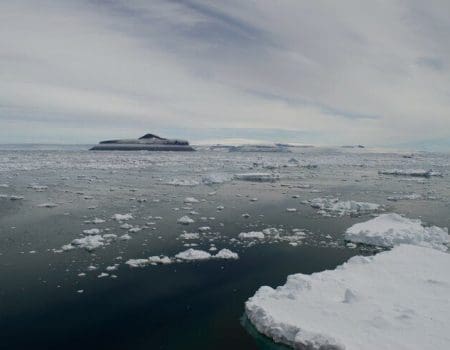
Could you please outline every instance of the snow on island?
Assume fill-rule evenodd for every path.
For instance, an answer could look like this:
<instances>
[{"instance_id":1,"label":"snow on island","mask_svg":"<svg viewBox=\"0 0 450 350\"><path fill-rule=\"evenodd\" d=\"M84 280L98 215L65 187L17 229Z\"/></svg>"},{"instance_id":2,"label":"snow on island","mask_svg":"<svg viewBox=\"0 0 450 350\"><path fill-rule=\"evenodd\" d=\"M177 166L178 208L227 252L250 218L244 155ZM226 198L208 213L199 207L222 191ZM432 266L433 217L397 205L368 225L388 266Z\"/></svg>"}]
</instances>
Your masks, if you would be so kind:
<instances>
[{"instance_id":1,"label":"snow on island","mask_svg":"<svg viewBox=\"0 0 450 350\"><path fill-rule=\"evenodd\" d=\"M394 213L383 214L371 220L353 225L352 227L348 228L345 234L345 239L357 243L361 243L385 247L389 247L404 243L431 247L442 250L447 250L446 244L450 243L450 240L447 228L441 228L436 226L424 227L421 219L409 219Z\"/></svg>"},{"instance_id":2,"label":"snow on island","mask_svg":"<svg viewBox=\"0 0 450 350\"><path fill-rule=\"evenodd\" d=\"M420 350L425 349L444 350L450 348L450 304L448 300L450 293L450 274L447 268L450 264L450 254L433 249L409 245L402 245L370 257L356 256L334 270L315 273L311 275L297 274L288 276L286 284L275 289L264 285L246 303L246 314L258 331L280 343L283 343L296 349L371 350L387 349L392 350Z\"/></svg>"}]
</instances>

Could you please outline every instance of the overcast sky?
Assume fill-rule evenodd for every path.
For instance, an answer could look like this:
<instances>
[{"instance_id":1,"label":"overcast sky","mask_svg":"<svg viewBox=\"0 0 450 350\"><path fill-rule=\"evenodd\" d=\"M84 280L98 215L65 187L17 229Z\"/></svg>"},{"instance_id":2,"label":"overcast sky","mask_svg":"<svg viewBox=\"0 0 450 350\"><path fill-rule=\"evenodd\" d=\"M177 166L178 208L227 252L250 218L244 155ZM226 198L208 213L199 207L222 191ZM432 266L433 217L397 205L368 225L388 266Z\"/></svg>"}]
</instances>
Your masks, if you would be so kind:
<instances>
[{"instance_id":1,"label":"overcast sky","mask_svg":"<svg viewBox=\"0 0 450 350\"><path fill-rule=\"evenodd\" d=\"M112 137L136 137L146 132L158 132L166 136L186 137L194 141L216 140L229 138L324 144L359 144L374 145L429 144L450 145L450 88L450 1L396 0L347 1L255 0L200 1L194 0L54 0L0 1L0 143L21 142L50 142L89 143Z\"/></svg>"}]
</instances>

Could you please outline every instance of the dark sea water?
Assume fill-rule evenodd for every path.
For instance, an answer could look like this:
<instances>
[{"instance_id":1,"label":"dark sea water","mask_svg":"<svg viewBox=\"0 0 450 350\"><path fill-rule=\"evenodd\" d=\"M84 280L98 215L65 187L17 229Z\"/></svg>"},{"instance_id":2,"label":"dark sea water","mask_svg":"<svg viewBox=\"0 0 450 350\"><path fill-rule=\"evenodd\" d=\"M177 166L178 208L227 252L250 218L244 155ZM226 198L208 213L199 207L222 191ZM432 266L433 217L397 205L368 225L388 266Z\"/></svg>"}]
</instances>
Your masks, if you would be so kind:
<instances>
[{"instance_id":1,"label":"dark sea water","mask_svg":"<svg viewBox=\"0 0 450 350\"><path fill-rule=\"evenodd\" d=\"M402 154L336 149L297 149L288 154L234 153L200 150L192 154L130 152L88 152L82 147L65 148L19 147L0 150L0 230L0 343L3 349L283 349L257 333L245 318L245 302L262 285L275 287L284 284L287 276L294 273L308 274L334 268L357 254L373 254L378 249L365 246L349 249L342 235L352 224L370 219L370 214L323 216L304 201L329 196L381 204L386 212L395 212L439 226L450 227L450 185L448 178L450 159L446 154L421 153L405 159ZM170 256L187 249L190 243L196 243L195 249L208 250L213 243L218 249L227 248L239 254L239 260L212 260L132 268L124 263L129 259L162 254ZM90 252L83 249L58 252L63 245L83 236L81 231L95 227L119 236L128 232L111 216L117 213L132 213L133 219L128 224L144 229L130 234L131 240L117 240ZM296 247L283 240L244 241L238 238L239 232L258 231L268 227L275 227L286 233L299 228L306 232L306 238ZM422 168L440 171L443 177L419 178L378 175L378 170L392 168L411 169ZM247 172L278 173L281 179L272 183L265 183L231 180L232 175ZM211 226L211 233L189 241L179 238L183 230L195 233L200 226ZM422 199L387 201L390 195L419 193ZM209 174L221 175L225 183L205 184L202 177ZM188 226L177 224L177 219L187 214L196 221ZM192 186L175 186L167 183L181 179L189 182ZM185 197L194 197L200 201L189 206L184 203ZM84 223L95 218L105 219L103 224ZM116 271L106 271L106 267L118 263ZM55 203L55 208L39 207L45 203ZM90 264L98 268L94 271L87 270ZM18 200L11 200L10 196L23 196ZM296 208L297 212L287 212L286 208ZM97 278L104 271L110 276Z\"/></svg>"}]
</instances>

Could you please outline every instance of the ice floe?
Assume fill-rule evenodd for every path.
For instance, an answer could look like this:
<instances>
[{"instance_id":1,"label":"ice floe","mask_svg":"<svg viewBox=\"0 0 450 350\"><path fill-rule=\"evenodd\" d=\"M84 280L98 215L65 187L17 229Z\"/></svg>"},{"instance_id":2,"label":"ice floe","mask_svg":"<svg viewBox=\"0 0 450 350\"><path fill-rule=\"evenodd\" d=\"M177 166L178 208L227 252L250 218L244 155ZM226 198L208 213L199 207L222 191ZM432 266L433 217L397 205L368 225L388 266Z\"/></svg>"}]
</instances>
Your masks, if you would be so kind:
<instances>
[{"instance_id":1,"label":"ice floe","mask_svg":"<svg viewBox=\"0 0 450 350\"><path fill-rule=\"evenodd\" d=\"M383 252L371 257L356 256L334 270L315 273L311 275L297 274L288 276L286 284L275 289L264 285L245 303L246 314L258 331L280 343L288 345L296 349L325 350L353 350L406 349L410 350L433 349L449 349L450 343L448 335L450 331L448 294L450 294L450 275L445 267L450 265L450 254L427 248L408 245L401 245L388 252Z\"/></svg>"},{"instance_id":2,"label":"ice floe","mask_svg":"<svg viewBox=\"0 0 450 350\"><path fill-rule=\"evenodd\" d=\"M111 218L117 221L125 221L133 219L133 218L132 214L129 213L125 214L114 214Z\"/></svg>"},{"instance_id":3,"label":"ice floe","mask_svg":"<svg viewBox=\"0 0 450 350\"><path fill-rule=\"evenodd\" d=\"M264 239L265 237L263 232L259 231L251 231L249 232L243 232L239 233L238 237L241 239Z\"/></svg>"},{"instance_id":4,"label":"ice floe","mask_svg":"<svg viewBox=\"0 0 450 350\"><path fill-rule=\"evenodd\" d=\"M185 225L186 225L196 222L188 216L184 216L180 218L177 221L177 223Z\"/></svg>"},{"instance_id":5,"label":"ice floe","mask_svg":"<svg viewBox=\"0 0 450 350\"><path fill-rule=\"evenodd\" d=\"M383 214L371 220L353 225L345 232L345 239L355 243L362 243L377 246L388 247L404 243L416 245L427 246L443 250L447 249L445 245L449 243L450 239L447 228L442 228L435 226L425 227L420 219L410 219L395 213Z\"/></svg>"},{"instance_id":6,"label":"ice floe","mask_svg":"<svg viewBox=\"0 0 450 350\"><path fill-rule=\"evenodd\" d=\"M363 202L359 202L351 200L349 201L341 201L337 198L316 198L309 201L312 208L319 209L319 214L326 216L333 216L356 215L378 211L382 208L379 204Z\"/></svg>"}]
</instances>

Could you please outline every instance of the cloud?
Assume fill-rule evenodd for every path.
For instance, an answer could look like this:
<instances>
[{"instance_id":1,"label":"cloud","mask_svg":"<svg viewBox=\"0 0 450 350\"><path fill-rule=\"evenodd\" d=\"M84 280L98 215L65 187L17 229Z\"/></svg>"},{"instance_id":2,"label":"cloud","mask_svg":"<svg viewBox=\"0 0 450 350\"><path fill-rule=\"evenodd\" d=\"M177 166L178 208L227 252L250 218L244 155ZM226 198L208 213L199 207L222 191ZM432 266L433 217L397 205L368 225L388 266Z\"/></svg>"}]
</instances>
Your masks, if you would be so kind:
<instances>
[{"instance_id":1,"label":"cloud","mask_svg":"<svg viewBox=\"0 0 450 350\"><path fill-rule=\"evenodd\" d=\"M174 131L181 129L195 136L196 140L229 137L229 130L245 130L237 136L253 134L255 139L266 139L269 134L279 141L334 143L396 144L450 137L450 61L450 22L446 15L450 9L448 1L373 1L363 5L355 0L338 2L320 1L229 1L163 0L30 1L20 0L0 3L0 142L26 142L32 134L35 141L54 140L53 133L61 133L72 142L93 142L109 134L126 137L156 130ZM43 136L36 140L36 130ZM28 133L27 123L34 127Z\"/></svg>"}]
</instances>

